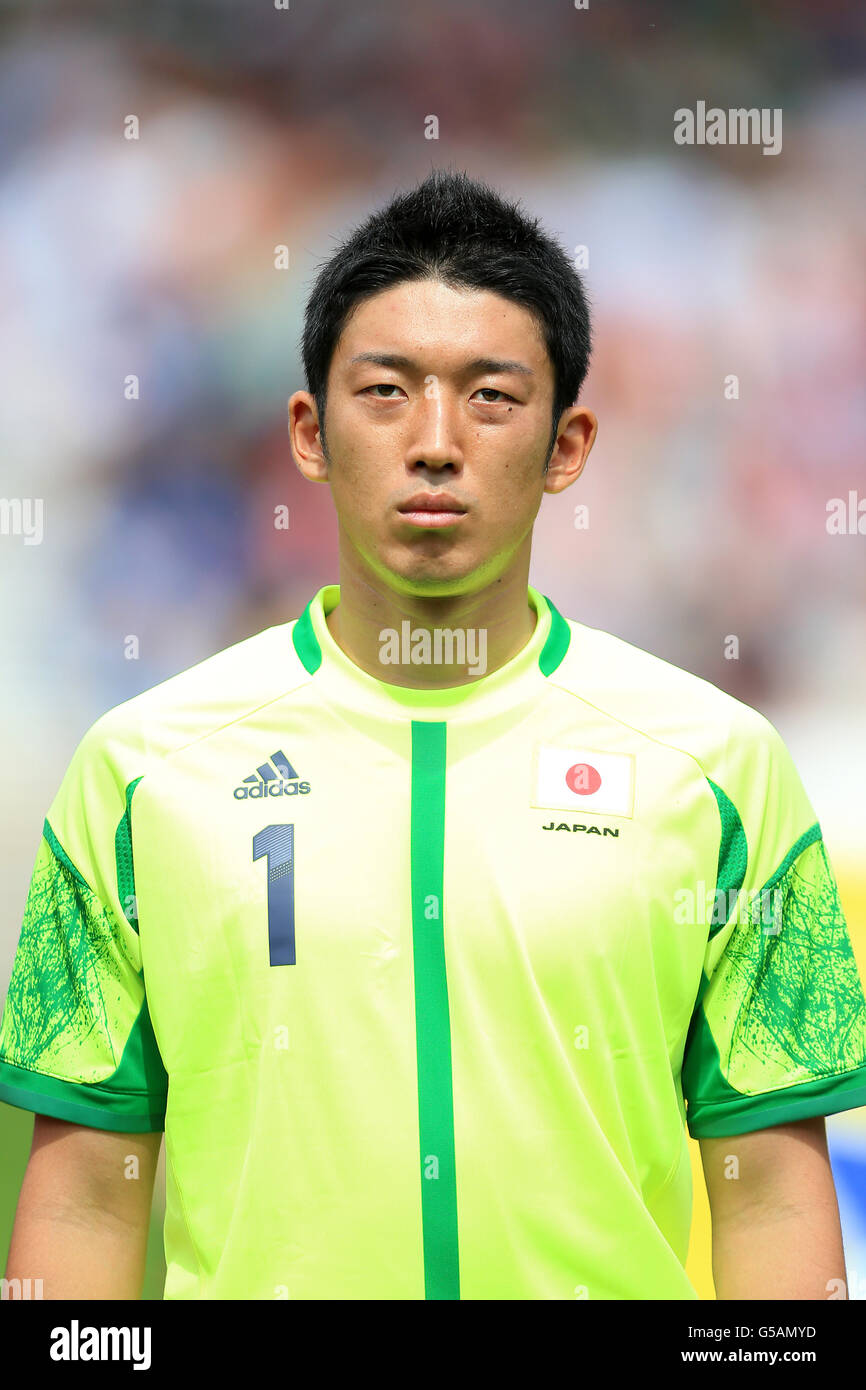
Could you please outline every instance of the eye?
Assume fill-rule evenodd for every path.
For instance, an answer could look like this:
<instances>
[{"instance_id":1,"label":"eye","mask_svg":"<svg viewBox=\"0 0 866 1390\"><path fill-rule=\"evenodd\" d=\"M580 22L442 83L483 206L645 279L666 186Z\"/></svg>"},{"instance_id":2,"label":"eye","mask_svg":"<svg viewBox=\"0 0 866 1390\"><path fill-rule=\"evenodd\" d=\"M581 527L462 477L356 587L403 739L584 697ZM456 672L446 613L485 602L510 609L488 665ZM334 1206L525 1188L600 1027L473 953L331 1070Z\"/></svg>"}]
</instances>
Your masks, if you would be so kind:
<instances>
[{"instance_id":1,"label":"eye","mask_svg":"<svg viewBox=\"0 0 866 1390\"><path fill-rule=\"evenodd\" d=\"M479 391L496 395L502 396L509 400L513 400L515 399L497 388L479 388ZM487 401L483 403L487 403L492 404L497 402Z\"/></svg>"},{"instance_id":2,"label":"eye","mask_svg":"<svg viewBox=\"0 0 866 1390\"><path fill-rule=\"evenodd\" d=\"M397 391L401 389L395 383L377 383L369 387L363 389L362 394L378 390L381 388L388 390ZM392 396L390 397L376 397L380 399L395 399L396 397Z\"/></svg>"}]
</instances>

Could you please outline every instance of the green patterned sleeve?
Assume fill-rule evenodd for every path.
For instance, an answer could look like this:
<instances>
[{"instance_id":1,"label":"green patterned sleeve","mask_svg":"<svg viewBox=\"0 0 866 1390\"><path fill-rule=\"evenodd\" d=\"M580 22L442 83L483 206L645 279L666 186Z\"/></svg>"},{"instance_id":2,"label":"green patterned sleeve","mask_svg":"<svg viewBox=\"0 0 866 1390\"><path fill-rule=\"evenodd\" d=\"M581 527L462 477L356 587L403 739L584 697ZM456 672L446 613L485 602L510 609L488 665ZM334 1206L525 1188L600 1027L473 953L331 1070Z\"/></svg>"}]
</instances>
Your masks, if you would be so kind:
<instances>
[{"instance_id":1,"label":"green patterned sleeve","mask_svg":"<svg viewBox=\"0 0 866 1390\"><path fill-rule=\"evenodd\" d=\"M816 818L788 749L771 723L755 713L738 737L737 747L729 745L709 781L721 813L716 909L709 931L701 981L684 1050L682 1081L689 1133L695 1138L730 1135L866 1105L866 1003L832 865Z\"/></svg>"},{"instance_id":2,"label":"green patterned sleeve","mask_svg":"<svg viewBox=\"0 0 866 1390\"><path fill-rule=\"evenodd\" d=\"M164 1126L167 1080L152 1027L144 982L135 903L128 797L118 770L102 745L99 721L78 747L44 823L32 873L11 978L0 1025L0 1101L82 1125L125 1132L160 1131Z\"/></svg>"}]
</instances>

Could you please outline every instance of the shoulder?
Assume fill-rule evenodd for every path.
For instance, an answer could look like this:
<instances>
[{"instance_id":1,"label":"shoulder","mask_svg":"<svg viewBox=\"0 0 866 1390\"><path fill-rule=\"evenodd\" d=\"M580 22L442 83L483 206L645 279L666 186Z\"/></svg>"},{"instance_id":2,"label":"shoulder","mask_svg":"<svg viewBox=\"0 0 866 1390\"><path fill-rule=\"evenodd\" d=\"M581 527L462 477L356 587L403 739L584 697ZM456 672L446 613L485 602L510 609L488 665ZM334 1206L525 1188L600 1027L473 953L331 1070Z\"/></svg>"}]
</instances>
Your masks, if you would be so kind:
<instances>
[{"instance_id":1,"label":"shoulder","mask_svg":"<svg viewBox=\"0 0 866 1390\"><path fill-rule=\"evenodd\" d=\"M765 715L708 680L671 663L607 631L566 618L571 635L568 650L553 679L576 696L611 717L652 738L669 743L695 756L733 740L745 747L779 740L778 732Z\"/></svg>"},{"instance_id":2,"label":"shoulder","mask_svg":"<svg viewBox=\"0 0 866 1390\"><path fill-rule=\"evenodd\" d=\"M760 868L772 872L774 855L780 857L804 835L817 833L816 815L792 757L777 727L763 713L707 681L605 631L568 620L571 637L566 655L550 679L585 703L634 732L636 748L646 738L691 758L694 775L709 784L728 825L741 824L750 845L762 845Z\"/></svg>"},{"instance_id":3,"label":"shoulder","mask_svg":"<svg viewBox=\"0 0 866 1390\"><path fill-rule=\"evenodd\" d=\"M704 774L724 787L738 789L744 777L792 770L790 755L778 730L766 715L710 682L607 631L567 618L570 632L569 648L551 680L596 710L643 736L674 748L695 760Z\"/></svg>"},{"instance_id":4,"label":"shoulder","mask_svg":"<svg viewBox=\"0 0 866 1390\"><path fill-rule=\"evenodd\" d=\"M154 763L309 682L309 677L298 658L292 640L293 621L267 628L223 649L103 712L87 729L77 746L67 775L98 776L122 785L145 773Z\"/></svg>"}]
</instances>

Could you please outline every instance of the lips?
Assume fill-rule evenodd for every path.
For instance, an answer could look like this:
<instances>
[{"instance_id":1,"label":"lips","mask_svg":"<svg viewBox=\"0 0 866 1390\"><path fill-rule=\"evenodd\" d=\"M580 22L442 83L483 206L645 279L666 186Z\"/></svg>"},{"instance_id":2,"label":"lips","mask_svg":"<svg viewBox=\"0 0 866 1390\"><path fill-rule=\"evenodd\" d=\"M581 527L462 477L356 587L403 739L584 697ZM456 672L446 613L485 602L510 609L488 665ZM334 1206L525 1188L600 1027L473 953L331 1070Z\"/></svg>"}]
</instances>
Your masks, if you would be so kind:
<instances>
[{"instance_id":1,"label":"lips","mask_svg":"<svg viewBox=\"0 0 866 1390\"><path fill-rule=\"evenodd\" d=\"M453 495L446 493L420 493L413 495L397 509L402 513L421 512L446 512L464 514L466 509Z\"/></svg>"}]
</instances>

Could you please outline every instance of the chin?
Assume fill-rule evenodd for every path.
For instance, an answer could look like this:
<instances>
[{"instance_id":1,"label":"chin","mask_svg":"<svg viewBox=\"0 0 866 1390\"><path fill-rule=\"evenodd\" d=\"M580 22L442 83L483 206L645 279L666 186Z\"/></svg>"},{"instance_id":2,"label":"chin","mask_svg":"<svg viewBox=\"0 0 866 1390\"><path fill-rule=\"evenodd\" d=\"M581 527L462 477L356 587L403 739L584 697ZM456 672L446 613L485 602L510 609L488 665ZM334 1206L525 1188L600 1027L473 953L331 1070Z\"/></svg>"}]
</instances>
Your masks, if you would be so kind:
<instances>
[{"instance_id":1,"label":"chin","mask_svg":"<svg viewBox=\"0 0 866 1390\"><path fill-rule=\"evenodd\" d=\"M473 572L472 568L451 568L446 572L431 565L416 565L409 567L401 567L397 570L389 569L390 581L393 587L405 593L426 597L444 597L464 592L466 588L470 586Z\"/></svg>"}]
</instances>

